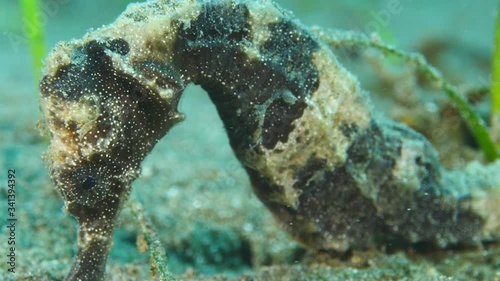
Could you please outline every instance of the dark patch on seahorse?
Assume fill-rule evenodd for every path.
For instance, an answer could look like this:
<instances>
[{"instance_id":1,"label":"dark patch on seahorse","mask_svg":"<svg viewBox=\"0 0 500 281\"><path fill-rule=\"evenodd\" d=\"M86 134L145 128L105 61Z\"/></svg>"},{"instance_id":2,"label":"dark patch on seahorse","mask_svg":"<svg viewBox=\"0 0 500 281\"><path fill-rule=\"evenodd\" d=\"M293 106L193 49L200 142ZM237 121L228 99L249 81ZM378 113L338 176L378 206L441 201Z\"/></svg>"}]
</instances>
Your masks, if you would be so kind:
<instances>
[{"instance_id":1,"label":"dark patch on seahorse","mask_svg":"<svg viewBox=\"0 0 500 281\"><path fill-rule=\"evenodd\" d=\"M47 96L55 94L61 99L66 100L79 101L81 97L85 96L89 93L92 95L99 95L106 92L96 91L100 81L102 83L105 76L113 75L114 71L111 59L105 52L105 43L92 40L84 46L75 49L72 54L73 58L70 64L60 67L57 71L55 76L51 77L46 76L42 79L40 88L43 96ZM80 61L84 61L83 66L78 64Z\"/></svg>"},{"instance_id":2,"label":"dark patch on seahorse","mask_svg":"<svg viewBox=\"0 0 500 281\"><path fill-rule=\"evenodd\" d=\"M302 116L304 109L308 106L303 102L297 102L292 105L286 102L282 99L277 99L270 104L266 111L263 124L262 141L263 146L267 148L274 148L278 142L287 142L289 134L291 132L296 128L292 124L293 121Z\"/></svg>"},{"instance_id":3,"label":"dark patch on seahorse","mask_svg":"<svg viewBox=\"0 0 500 281\"><path fill-rule=\"evenodd\" d=\"M363 131L360 132L353 141L347 151L350 160L346 163L348 169L354 173L357 171L364 171L367 183L374 185L372 186L377 186L387 180L387 177L394 168L396 164L396 160L401 154L402 144L400 139L394 139L388 140L378 124L373 120L372 120L369 127ZM378 155L383 151L384 155Z\"/></svg>"},{"instance_id":4,"label":"dark patch on seahorse","mask_svg":"<svg viewBox=\"0 0 500 281\"><path fill-rule=\"evenodd\" d=\"M110 51L114 52L123 56L128 54L130 50L130 47L127 41L121 38L116 38L118 39L113 39L106 42L106 46Z\"/></svg>"},{"instance_id":5,"label":"dark patch on seahorse","mask_svg":"<svg viewBox=\"0 0 500 281\"><path fill-rule=\"evenodd\" d=\"M218 44L225 45L242 42L240 41L247 39L251 36L251 29L248 21L249 17L249 11L247 7L241 3L231 6L219 4L207 3L202 6L202 11L196 20L192 21L189 28L183 35L188 43L187 47L195 48L198 46L213 46Z\"/></svg>"},{"instance_id":6,"label":"dark patch on seahorse","mask_svg":"<svg viewBox=\"0 0 500 281\"><path fill-rule=\"evenodd\" d=\"M380 221L376 215L376 209L371 199L364 196L356 185L356 181L353 174L344 166L337 167L332 171L321 169L321 160L312 158L307 162L311 165L307 165L300 170L298 174L309 175L308 181L303 181L307 178L302 178L304 185L301 187L302 193L299 198L299 204L296 216L310 218L317 218L314 222L315 228L314 232L321 232L321 236L327 241L327 234L346 245L362 248L367 247L373 243L374 235L380 232ZM312 248L321 249L322 245L311 240L307 245ZM321 176L311 176L318 172ZM298 232L307 231L298 229Z\"/></svg>"},{"instance_id":7,"label":"dark patch on seahorse","mask_svg":"<svg viewBox=\"0 0 500 281\"><path fill-rule=\"evenodd\" d=\"M318 71L313 62L312 54L318 47L318 43L310 36L308 32L302 29L288 20L282 20L268 26L271 36L259 49L264 58L272 65L278 75L284 78L284 89L290 91L298 100L292 105L282 100L275 100L267 109L262 130L262 143L265 148L271 149L275 147L278 142L288 142L288 136L295 128L292 124L293 121L301 117L304 110L307 106L304 99L316 91L319 85Z\"/></svg>"},{"instance_id":8,"label":"dark patch on seahorse","mask_svg":"<svg viewBox=\"0 0 500 281\"><path fill-rule=\"evenodd\" d=\"M311 156L303 167L298 167L294 176L296 180L294 187L302 191L298 200L297 217L317 218L314 222L315 227L311 230L299 229L291 232L303 233L298 239L310 247L321 250L323 241L332 240L326 237L330 235L344 244L360 248L369 247L382 231L384 226L377 216L376 209L371 198L366 197L361 191L356 180L357 171L353 171L348 168L353 163L349 161L331 170L326 169L327 161L316 156ZM306 231L312 231L309 235L303 235ZM369 161L370 153L364 159ZM373 147L369 144L366 149ZM361 134L360 139L364 137Z\"/></svg>"},{"instance_id":9,"label":"dark patch on seahorse","mask_svg":"<svg viewBox=\"0 0 500 281\"><path fill-rule=\"evenodd\" d=\"M259 49L260 53L271 62L274 67L286 78L287 86L297 98L306 97L316 90L319 86L318 71L313 62L313 52L319 48L318 43L311 37L310 33L295 24L289 20L281 19L281 20L268 26L271 36Z\"/></svg>"},{"instance_id":10,"label":"dark patch on seahorse","mask_svg":"<svg viewBox=\"0 0 500 281\"><path fill-rule=\"evenodd\" d=\"M57 71L54 77L49 76L45 76L41 79L40 86L42 97L46 97L54 95L61 99L78 101L82 95L83 88L79 81L78 76L80 72L81 67L73 63L64 66L60 66Z\"/></svg>"},{"instance_id":11,"label":"dark patch on seahorse","mask_svg":"<svg viewBox=\"0 0 500 281\"><path fill-rule=\"evenodd\" d=\"M249 14L245 5L237 4L232 9L216 4L205 4L199 17L187 26L180 22L178 38L176 42L176 53L181 54L175 64L197 84L199 84L207 91L214 102L228 132L232 147L236 149L242 143L257 145L257 141L252 137L258 129L260 114L265 114L262 130L262 146L269 149L274 148L279 141L286 142L289 134L294 128L291 122L301 117L306 106L304 99L318 88L318 72L312 62L312 54L319 47L306 31L292 23L284 21L269 27L274 30L279 29L290 33L272 34L269 40L258 48L262 55L260 59L249 59L244 48L244 44L250 44L252 40L252 32L249 23ZM292 104L279 100L273 101L263 113L257 108L272 99L278 94L290 91L298 99Z\"/></svg>"},{"instance_id":12,"label":"dark patch on seahorse","mask_svg":"<svg viewBox=\"0 0 500 281\"><path fill-rule=\"evenodd\" d=\"M376 202L378 206L390 206L390 209L384 210L379 210L379 216L383 217L386 228L386 234L390 233L407 244L411 244L417 241L427 241L433 244L438 245L444 241L448 244L460 243L463 244L473 244L477 243L478 235L478 230L484 226L485 220L472 210L469 203L469 198L458 198L452 199L451 195L448 199L444 199L442 194L438 194L435 192L438 188L435 184L423 181L421 181L421 188L409 194L401 194L401 189L400 182L395 179L390 175L388 180L380 185L380 194L391 194L393 197L385 196Z\"/></svg>"}]
</instances>

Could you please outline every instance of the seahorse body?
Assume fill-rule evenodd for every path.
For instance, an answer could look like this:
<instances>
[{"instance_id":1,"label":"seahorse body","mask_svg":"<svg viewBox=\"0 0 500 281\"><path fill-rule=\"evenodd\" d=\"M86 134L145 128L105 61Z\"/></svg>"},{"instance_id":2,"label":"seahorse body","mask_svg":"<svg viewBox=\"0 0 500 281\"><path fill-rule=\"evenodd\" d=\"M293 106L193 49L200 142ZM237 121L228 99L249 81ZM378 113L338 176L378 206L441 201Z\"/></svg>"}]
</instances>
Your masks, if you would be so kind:
<instances>
[{"instance_id":1,"label":"seahorse body","mask_svg":"<svg viewBox=\"0 0 500 281\"><path fill-rule=\"evenodd\" d=\"M429 242L442 246L457 243L473 243L498 236L499 225L480 203L500 183L498 178L483 179L492 174L493 168L471 168L469 172L455 172L462 181L440 167L434 150L425 138L405 126L372 115L368 97L361 89L356 79L339 64L330 50L289 14L270 1L229 0L211 1L176 0L160 0L132 5L112 24L88 33L83 39L58 44L48 57L40 86L42 95L41 103L52 138L46 157L52 178L65 200L67 211L80 221L78 252L68 280L102 280L117 214L131 187L131 182L139 175L140 163L156 144L183 116L177 112L178 101L187 83L199 84L207 91L225 125L233 150L249 174L255 193L291 235L311 249L345 251L351 248L366 248L395 239L410 243Z\"/></svg>"}]
</instances>

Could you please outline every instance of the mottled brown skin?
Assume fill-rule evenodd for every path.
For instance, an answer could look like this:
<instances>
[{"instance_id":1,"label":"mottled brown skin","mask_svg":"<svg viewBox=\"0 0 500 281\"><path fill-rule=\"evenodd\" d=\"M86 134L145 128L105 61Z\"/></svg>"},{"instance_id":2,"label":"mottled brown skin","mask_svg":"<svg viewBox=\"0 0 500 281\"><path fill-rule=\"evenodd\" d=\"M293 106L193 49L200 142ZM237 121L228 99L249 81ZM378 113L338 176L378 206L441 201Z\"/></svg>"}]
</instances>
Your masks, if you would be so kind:
<instances>
[{"instance_id":1,"label":"mottled brown skin","mask_svg":"<svg viewBox=\"0 0 500 281\"><path fill-rule=\"evenodd\" d=\"M131 182L139 175L140 163L170 128L182 119L177 110L178 101L186 85L192 83L202 85L214 103L225 126L234 152L249 174L255 194L273 213L280 224L296 239L313 250L344 251L354 248L366 248L396 240L408 243L427 242L443 247L455 243L478 243L484 236L495 237L495 224L488 223L488 214L475 208L472 200L475 190L484 191L498 186L499 181L486 182L479 186L472 179L464 189L444 175L448 172L441 169L434 150L425 138L405 126L372 116L368 98L360 89L357 80L340 66L331 52L308 31L272 2L236 0L213 1L165 0L131 6L115 23L90 33L82 40L59 44L49 57L41 84L42 104L52 138L51 146L46 156L51 175L65 200L67 211L80 221L78 252L67 280L102 280L117 216L130 191Z\"/></svg>"}]
</instances>

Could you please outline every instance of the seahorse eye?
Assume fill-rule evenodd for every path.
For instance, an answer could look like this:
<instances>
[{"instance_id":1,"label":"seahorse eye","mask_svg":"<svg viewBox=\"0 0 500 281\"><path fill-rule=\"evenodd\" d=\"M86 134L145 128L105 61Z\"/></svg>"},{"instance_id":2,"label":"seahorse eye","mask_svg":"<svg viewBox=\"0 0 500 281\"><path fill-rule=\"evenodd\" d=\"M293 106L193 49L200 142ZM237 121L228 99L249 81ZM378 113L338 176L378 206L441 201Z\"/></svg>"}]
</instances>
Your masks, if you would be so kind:
<instances>
[{"instance_id":1,"label":"seahorse eye","mask_svg":"<svg viewBox=\"0 0 500 281\"><path fill-rule=\"evenodd\" d=\"M85 190L88 190L96 186L97 184L97 180L94 178L90 176L87 176L83 182L79 185L79 187Z\"/></svg>"}]
</instances>

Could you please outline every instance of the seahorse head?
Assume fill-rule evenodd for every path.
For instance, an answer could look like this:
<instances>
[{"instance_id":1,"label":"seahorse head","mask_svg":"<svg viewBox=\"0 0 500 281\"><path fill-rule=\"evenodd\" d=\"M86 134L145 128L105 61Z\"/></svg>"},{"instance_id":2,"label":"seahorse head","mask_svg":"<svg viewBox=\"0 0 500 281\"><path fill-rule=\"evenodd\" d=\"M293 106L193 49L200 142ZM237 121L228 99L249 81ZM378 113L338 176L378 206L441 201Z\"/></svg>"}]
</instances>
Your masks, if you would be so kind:
<instances>
[{"instance_id":1,"label":"seahorse head","mask_svg":"<svg viewBox=\"0 0 500 281\"><path fill-rule=\"evenodd\" d=\"M151 60L134 64L134 69L127 69L122 66L127 59L131 48L123 38L111 38L103 40L76 41L58 45L53 52L40 86L42 97L41 103L47 120L52 139L51 145L46 155L52 177L68 205L75 203L92 208L110 196L116 196L138 176L141 162L161 137L183 117L177 112L178 94L184 89L182 83L167 70L158 68Z\"/></svg>"}]
</instances>

